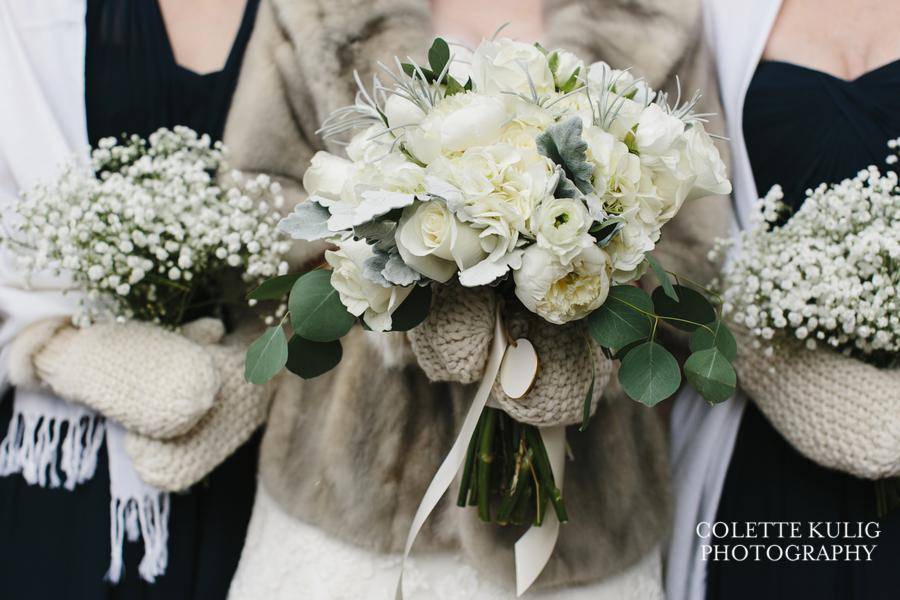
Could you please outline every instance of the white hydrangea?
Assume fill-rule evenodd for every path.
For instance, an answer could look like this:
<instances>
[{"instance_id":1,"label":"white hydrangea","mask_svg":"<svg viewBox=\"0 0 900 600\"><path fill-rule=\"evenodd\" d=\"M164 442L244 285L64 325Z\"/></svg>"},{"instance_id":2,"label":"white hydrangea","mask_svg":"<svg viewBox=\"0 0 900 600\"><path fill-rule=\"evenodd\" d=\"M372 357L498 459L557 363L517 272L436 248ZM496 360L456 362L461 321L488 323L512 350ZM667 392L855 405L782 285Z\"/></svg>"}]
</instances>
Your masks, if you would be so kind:
<instances>
[{"instance_id":1,"label":"white hydrangea","mask_svg":"<svg viewBox=\"0 0 900 600\"><path fill-rule=\"evenodd\" d=\"M135 136L122 142L112 138L103 139L92 153L90 169L69 166L57 180L26 193L16 207L18 222L3 244L17 256L19 264L28 274L45 271L68 272L87 297L75 321L84 324L105 318L136 318L175 326L194 302L220 300L223 271L237 268L248 283L286 273L289 242L278 233L276 209L283 203L280 185L264 175L248 179L238 172L224 172L225 148L183 126L171 130L161 129L145 140ZM217 183L216 173L225 173Z\"/></svg>"},{"instance_id":2,"label":"white hydrangea","mask_svg":"<svg viewBox=\"0 0 900 600\"><path fill-rule=\"evenodd\" d=\"M884 365L895 362L900 343L900 199L897 192L898 177L893 171L883 174L873 165L854 177L833 185L822 185L808 192L803 205L782 224L786 214L781 187L775 186L759 202L753 223L736 241L740 251L726 269L724 298L726 310L765 342L780 336L792 336L814 349L819 344Z\"/></svg>"}]
</instances>

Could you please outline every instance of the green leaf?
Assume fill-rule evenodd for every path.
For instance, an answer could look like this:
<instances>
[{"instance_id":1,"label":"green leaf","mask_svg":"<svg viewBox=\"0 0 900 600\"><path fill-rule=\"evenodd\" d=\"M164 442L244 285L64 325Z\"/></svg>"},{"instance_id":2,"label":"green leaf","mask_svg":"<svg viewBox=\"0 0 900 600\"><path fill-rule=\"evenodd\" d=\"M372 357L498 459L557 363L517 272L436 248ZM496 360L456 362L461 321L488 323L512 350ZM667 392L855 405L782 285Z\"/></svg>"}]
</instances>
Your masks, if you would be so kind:
<instances>
[{"instance_id":1,"label":"green leaf","mask_svg":"<svg viewBox=\"0 0 900 600\"><path fill-rule=\"evenodd\" d=\"M451 96L456 94L465 92L465 88L456 79L449 75L447 77L447 83L445 91L445 96Z\"/></svg>"},{"instance_id":2,"label":"green leaf","mask_svg":"<svg viewBox=\"0 0 900 600\"><path fill-rule=\"evenodd\" d=\"M474 86L473 81L470 76L468 78L465 85L464 86L464 90L467 91L472 91Z\"/></svg>"},{"instance_id":3,"label":"green leaf","mask_svg":"<svg viewBox=\"0 0 900 600\"><path fill-rule=\"evenodd\" d=\"M690 335L690 348L692 352L696 352L713 348L717 348L729 362L734 361L737 355L737 342L730 331L721 320L706 325L713 331L710 331L703 327L699 327Z\"/></svg>"},{"instance_id":4,"label":"green leaf","mask_svg":"<svg viewBox=\"0 0 900 600\"><path fill-rule=\"evenodd\" d=\"M734 394L736 386L736 374L734 368L718 348L712 348L704 350L696 351L685 361L684 368L686 378L699 394L710 403L718 403L726 400Z\"/></svg>"},{"instance_id":5,"label":"green leaf","mask_svg":"<svg viewBox=\"0 0 900 600\"><path fill-rule=\"evenodd\" d=\"M304 379L311 379L327 372L339 364L342 358L342 346L339 340L328 342L316 342L294 335L288 343L288 354L286 366L288 370Z\"/></svg>"},{"instance_id":6,"label":"green leaf","mask_svg":"<svg viewBox=\"0 0 900 600\"><path fill-rule=\"evenodd\" d=\"M656 276L666 295L675 302L679 302L679 298L667 273L658 260L649 253L644 256Z\"/></svg>"},{"instance_id":7,"label":"green leaf","mask_svg":"<svg viewBox=\"0 0 900 600\"><path fill-rule=\"evenodd\" d=\"M685 331L692 332L701 324L710 323L716 319L715 309L704 295L694 289L679 285L674 285L673 289L679 300L675 301L666 294L665 290L661 287L656 288L652 294L652 299L658 315L668 321L677 328Z\"/></svg>"},{"instance_id":8,"label":"green leaf","mask_svg":"<svg viewBox=\"0 0 900 600\"><path fill-rule=\"evenodd\" d=\"M410 294L392 315L392 324L391 331L407 331L417 326L427 317L431 307L432 293L430 286L416 286Z\"/></svg>"},{"instance_id":9,"label":"green leaf","mask_svg":"<svg viewBox=\"0 0 900 600\"><path fill-rule=\"evenodd\" d=\"M283 330L280 326L270 327L256 340L252 343L248 350L245 361L245 371L244 376L247 381L253 384L262 385L277 374L285 366L288 356L288 347L286 337Z\"/></svg>"},{"instance_id":10,"label":"green leaf","mask_svg":"<svg viewBox=\"0 0 900 600\"><path fill-rule=\"evenodd\" d=\"M552 75L553 75L555 79L559 64L559 52L555 51L550 53L547 58L548 62L548 66Z\"/></svg>"},{"instance_id":11,"label":"green leaf","mask_svg":"<svg viewBox=\"0 0 900 600\"><path fill-rule=\"evenodd\" d=\"M303 273L292 273L287 275L278 276L263 282L255 289L248 294L248 299L260 301L271 300L278 300L282 298L289 292L296 281Z\"/></svg>"},{"instance_id":12,"label":"green leaf","mask_svg":"<svg viewBox=\"0 0 900 600\"><path fill-rule=\"evenodd\" d=\"M317 270L304 275L297 280L291 290L288 304L291 315L291 322L295 333L311 341L326 342L336 340L346 334L356 321L355 317L349 313L342 303L337 292L331 285L331 271Z\"/></svg>"},{"instance_id":13,"label":"green leaf","mask_svg":"<svg viewBox=\"0 0 900 600\"><path fill-rule=\"evenodd\" d=\"M593 191L592 179L593 167L586 159L587 144L582 137L582 122L580 117L574 116L563 122L550 125L544 132L537 136L536 143L538 152L562 167L567 176L582 193L587 194Z\"/></svg>"},{"instance_id":14,"label":"green leaf","mask_svg":"<svg viewBox=\"0 0 900 600\"><path fill-rule=\"evenodd\" d=\"M435 77L439 76L443 71L450 59L450 47L444 39L437 37L432 44L428 52L428 62Z\"/></svg>"},{"instance_id":15,"label":"green leaf","mask_svg":"<svg viewBox=\"0 0 900 600\"><path fill-rule=\"evenodd\" d=\"M426 67L419 66L418 69L412 63L402 63L401 67L406 75L412 78L420 77L417 71L421 71L422 75L424 75L427 82L430 83L435 80L436 76L431 70Z\"/></svg>"},{"instance_id":16,"label":"green leaf","mask_svg":"<svg viewBox=\"0 0 900 600\"><path fill-rule=\"evenodd\" d=\"M653 406L676 392L681 384L681 373L676 359L660 344L651 341L643 344L630 351L621 362L618 377L623 390L630 397L648 406Z\"/></svg>"},{"instance_id":17,"label":"green leaf","mask_svg":"<svg viewBox=\"0 0 900 600\"><path fill-rule=\"evenodd\" d=\"M570 76L566 82L562 83L559 87L559 91L563 93L568 93L575 89L579 82L578 78L580 71L580 67L577 67Z\"/></svg>"},{"instance_id":18,"label":"green leaf","mask_svg":"<svg viewBox=\"0 0 900 600\"><path fill-rule=\"evenodd\" d=\"M604 304L587 318L587 325L590 335L603 347L617 350L637 341L647 339L651 332L651 319L640 311L653 313L653 304L649 296L638 287L627 285L619 285L611 288Z\"/></svg>"}]
</instances>

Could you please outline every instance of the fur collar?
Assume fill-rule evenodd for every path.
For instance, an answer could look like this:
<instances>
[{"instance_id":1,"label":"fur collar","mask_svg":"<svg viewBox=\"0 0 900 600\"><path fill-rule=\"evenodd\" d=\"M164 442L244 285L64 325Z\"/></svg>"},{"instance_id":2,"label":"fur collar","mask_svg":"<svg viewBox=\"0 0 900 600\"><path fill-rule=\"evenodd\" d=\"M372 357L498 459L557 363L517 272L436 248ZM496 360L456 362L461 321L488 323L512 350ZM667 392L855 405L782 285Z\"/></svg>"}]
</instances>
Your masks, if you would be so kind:
<instances>
[{"instance_id":1,"label":"fur collar","mask_svg":"<svg viewBox=\"0 0 900 600\"><path fill-rule=\"evenodd\" d=\"M587 61L604 60L619 68L631 67L656 87L665 81L688 48L697 41L699 25L699 0L544 0L545 36L550 47L562 47L577 52ZM432 36L430 0L271 0L279 22L288 35L296 40L298 47L307 48L320 59L332 78L343 81L349 80L348 74L355 68L361 73L369 73L377 59L391 61L394 55L422 57Z\"/></svg>"}]
</instances>

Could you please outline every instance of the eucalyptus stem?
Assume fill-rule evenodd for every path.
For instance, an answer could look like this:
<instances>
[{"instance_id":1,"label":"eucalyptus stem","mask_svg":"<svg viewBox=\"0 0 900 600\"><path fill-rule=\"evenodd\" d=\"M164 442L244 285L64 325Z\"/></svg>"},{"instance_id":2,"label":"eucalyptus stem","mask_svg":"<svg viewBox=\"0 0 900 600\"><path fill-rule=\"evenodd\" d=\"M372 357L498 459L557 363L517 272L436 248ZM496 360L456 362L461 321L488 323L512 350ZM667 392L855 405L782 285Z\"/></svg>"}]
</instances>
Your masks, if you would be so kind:
<instances>
[{"instance_id":1,"label":"eucalyptus stem","mask_svg":"<svg viewBox=\"0 0 900 600\"><path fill-rule=\"evenodd\" d=\"M474 468L475 454L480 434L484 419L484 413L482 413L476 426L475 431L468 445L457 500L457 505L461 507L466 506L472 482L472 472Z\"/></svg>"},{"instance_id":2,"label":"eucalyptus stem","mask_svg":"<svg viewBox=\"0 0 900 600\"><path fill-rule=\"evenodd\" d=\"M650 318L657 320L661 319L663 320L674 321L691 324L705 329L714 335L716 333L706 324L676 317L661 315L647 311L627 301L615 297L611 299L619 302Z\"/></svg>"},{"instance_id":3,"label":"eucalyptus stem","mask_svg":"<svg viewBox=\"0 0 900 600\"><path fill-rule=\"evenodd\" d=\"M484 416L485 420L480 436L478 459L479 459L477 485L478 509L479 519L490 523L491 518L490 505L491 479L491 464L494 458L493 449L493 444L496 419L496 409L486 408Z\"/></svg>"}]
</instances>

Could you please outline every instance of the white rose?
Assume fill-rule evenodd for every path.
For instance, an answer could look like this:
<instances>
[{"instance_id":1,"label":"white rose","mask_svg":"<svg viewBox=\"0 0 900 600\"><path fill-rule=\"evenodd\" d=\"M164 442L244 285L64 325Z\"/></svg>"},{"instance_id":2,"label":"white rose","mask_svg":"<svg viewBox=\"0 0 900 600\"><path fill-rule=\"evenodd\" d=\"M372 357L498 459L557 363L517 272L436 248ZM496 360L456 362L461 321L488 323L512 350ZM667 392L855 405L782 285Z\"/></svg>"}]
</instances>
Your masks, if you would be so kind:
<instances>
[{"instance_id":1,"label":"white rose","mask_svg":"<svg viewBox=\"0 0 900 600\"><path fill-rule=\"evenodd\" d=\"M331 199L335 199L339 197L344 186L353 169L353 165L350 161L323 151L318 151L313 157L309 167L304 174L302 182L304 189L310 196L317 195Z\"/></svg>"},{"instance_id":2,"label":"white rose","mask_svg":"<svg viewBox=\"0 0 900 600\"><path fill-rule=\"evenodd\" d=\"M407 266L436 281L443 283L449 280L459 270L466 269L476 264L486 257L487 253L483 248L477 231L457 220L442 201L429 201L405 208L394 237L401 257Z\"/></svg>"},{"instance_id":3,"label":"white rose","mask_svg":"<svg viewBox=\"0 0 900 600\"><path fill-rule=\"evenodd\" d=\"M571 52L563 50L557 50L550 54L551 59L555 54L557 62L556 70L554 74L556 86L561 87L567 84L576 73L581 76L585 75L585 69L584 62L578 58L578 56Z\"/></svg>"},{"instance_id":4,"label":"white rose","mask_svg":"<svg viewBox=\"0 0 900 600\"><path fill-rule=\"evenodd\" d=\"M461 93L446 98L428 114L418 127L407 128L404 134L407 148L418 160L426 164L433 162L443 153L461 151L471 147L485 146L495 142L500 136L507 119L506 109L501 99L474 93Z\"/></svg>"},{"instance_id":5,"label":"white rose","mask_svg":"<svg viewBox=\"0 0 900 600\"><path fill-rule=\"evenodd\" d=\"M477 91L495 94L505 92L521 93L531 98L533 86L538 95L546 95L555 92L555 82L546 57L543 52L533 45L504 38L493 41L485 40L477 48L472 59L472 80Z\"/></svg>"},{"instance_id":6,"label":"white rose","mask_svg":"<svg viewBox=\"0 0 900 600\"><path fill-rule=\"evenodd\" d=\"M684 133L684 122L680 119L671 115L659 105L654 103L646 107L640 115L635 136L637 147L641 155L658 156L664 155L670 151L675 143L679 141Z\"/></svg>"},{"instance_id":7,"label":"white rose","mask_svg":"<svg viewBox=\"0 0 900 600\"><path fill-rule=\"evenodd\" d=\"M325 252L326 261L332 267L331 284L338 293L341 301L350 313L358 317L362 316L365 323L374 331L385 331L390 329L392 324L391 316L414 288L396 286L384 287L363 277L364 262L374 254L371 248L365 241L348 239L342 242L338 250Z\"/></svg>"},{"instance_id":8,"label":"white rose","mask_svg":"<svg viewBox=\"0 0 900 600\"><path fill-rule=\"evenodd\" d=\"M601 306L607 297L610 285L610 269L608 257L604 251L595 245L588 246L568 265L563 265L555 254L536 245L532 245L524 251L521 268L514 271L515 293L526 308L552 323L561 324L583 318Z\"/></svg>"},{"instance_id":9,"label":"white rose","mask_svg":"<svg viewBox=\"0 0 900 600\"><path fill-rule=\"evenodd\" d=\"M605 248L609 255L613 272L612 277L615 282L620 283L631 281L639 277L643 272L646 253L653 250L660 236L660 225L656 216L660 211L661 200L646 198L647 206L634 205L620 215L625 224Z\"/></svg>"},{"instance_id":10,"label":"white rose","mask_svg":"<svg viewBox=\"0 0 900 600\"><path fill-rule=\"evenodd\" d=\"M581 199L565 198L549 198L538 205L531 226L538 246L552 252L566 265L585 248L594 244L596 240L588 233L593 221Z\"/></svg>"},{"instance_id":11,"label":"white rose","mask_svg":"<svg viewBox=\"0 0 900 600\"><path fill-rule=\"evenodd\" d=\"M696 174L696 178L693 189L688 198L697 198L709 195L722 195L731 193L731 185L727 176L727 168L722 160L718 150L701 123L695 123L686 129L685 136L686 143L683 153L684 158L692 171Z\"/></svg>"}]
</instances>

